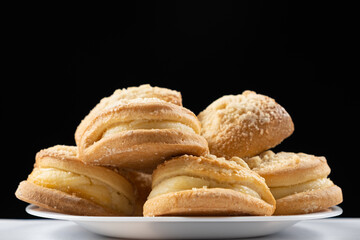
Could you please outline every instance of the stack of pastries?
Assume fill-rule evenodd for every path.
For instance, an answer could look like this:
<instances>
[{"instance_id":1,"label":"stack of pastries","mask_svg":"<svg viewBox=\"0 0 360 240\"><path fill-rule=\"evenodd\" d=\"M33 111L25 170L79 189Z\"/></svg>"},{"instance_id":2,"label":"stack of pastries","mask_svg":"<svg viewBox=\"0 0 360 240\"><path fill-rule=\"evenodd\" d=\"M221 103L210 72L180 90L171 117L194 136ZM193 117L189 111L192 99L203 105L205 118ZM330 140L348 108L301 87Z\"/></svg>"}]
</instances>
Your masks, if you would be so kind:
<instances>
[{"instance_id":1,"label":"stack of pastries","mask_svg":"<svg viewBox=\"0 0 360 240\"><path fill-rule=\"evenodd\" d=\"M190 110L182 106L181 93L177 91L148 85L117 90L110 96L102 99L80 123L75 132L76 146L57 145L40 151L36 154L34 169L25 181L20 182L15 194L18 199L53 211L69 214L93 216L227 216L257 215L261 216L299 214L321 211L342 202L342 191L328 177L330 169L325 158L303 153L280 152L275 154L270 149L278 145L294 131L294 125L290 116L285 109L269 97L248 90L241 94L224 96L213 102L197 116Z\"/></svg>"}]
</instances>

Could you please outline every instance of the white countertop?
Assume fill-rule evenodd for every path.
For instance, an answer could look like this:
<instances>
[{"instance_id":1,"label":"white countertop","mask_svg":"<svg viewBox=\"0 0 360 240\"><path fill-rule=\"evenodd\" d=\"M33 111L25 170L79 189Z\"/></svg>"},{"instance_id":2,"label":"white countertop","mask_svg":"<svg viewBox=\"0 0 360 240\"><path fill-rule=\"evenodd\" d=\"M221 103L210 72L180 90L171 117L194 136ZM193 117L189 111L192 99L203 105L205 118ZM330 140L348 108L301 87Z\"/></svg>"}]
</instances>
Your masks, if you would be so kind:
<instances>
[{"instance_id":1,"label":"white countertop","mask_svg":"<svg viewBox=\"0 0 360 240\"><path fill-rule=\"evenodd\" d=\"M0 219L0 239L8 240L15 239L57 240L62 239L70 240L73 239L79 240L84 239L88 240L99 239L115 239L94 234L89 232L73 222L57 220L28 220L6 219ZM252 240L261 239L271 239L275 240L288 239L315 240L320 239L333 240L338 239L342 240L351 239L360 239L360 218L334 218L332 219L316 220L302 221L291 227L286 229L279 233L260 238L251 238Z\"/></svg>"}]
</instances>

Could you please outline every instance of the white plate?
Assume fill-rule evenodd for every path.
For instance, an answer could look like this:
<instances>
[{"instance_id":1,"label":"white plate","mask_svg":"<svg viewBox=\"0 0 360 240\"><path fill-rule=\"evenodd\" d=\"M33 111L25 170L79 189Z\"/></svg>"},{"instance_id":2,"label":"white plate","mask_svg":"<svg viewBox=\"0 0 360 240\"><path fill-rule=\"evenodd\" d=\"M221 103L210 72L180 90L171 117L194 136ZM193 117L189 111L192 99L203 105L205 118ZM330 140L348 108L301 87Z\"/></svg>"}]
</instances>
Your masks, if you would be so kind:
<instances>
[{"instance_id":1,"label":"white plate","mask_svg":"<svg viewBox=\"0 0 360 240\"><path fill-rule=\"evenodd\" d=\"M33 205L29 205L26 209L27 213L35 216L54 219L73 221L88 230L95 233L111 237L146 239L203 239L226 238L235 238L254 237L267 235L275 233L291 226L300 221L305 220L319 219L337 216L342 213L342 209L338 206L332 207L326 211L308 214L283 216L251 216L229 217L99 217L70 215L52 212L45 210Z\"/></svg>"}]
</instances>

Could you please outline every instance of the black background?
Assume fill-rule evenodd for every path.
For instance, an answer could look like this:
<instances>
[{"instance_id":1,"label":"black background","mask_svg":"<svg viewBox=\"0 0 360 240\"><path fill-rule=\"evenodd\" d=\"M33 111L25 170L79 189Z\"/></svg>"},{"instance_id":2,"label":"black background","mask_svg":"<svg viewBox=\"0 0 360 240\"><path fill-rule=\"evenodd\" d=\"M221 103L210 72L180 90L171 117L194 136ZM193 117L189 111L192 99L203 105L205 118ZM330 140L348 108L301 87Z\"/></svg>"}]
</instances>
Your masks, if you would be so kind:
<instances>
[{"instance_id":1,"label":"black background","mask_svg":"<svg viewBox=\"0 0 360 240\"><path fill-rule=\"evenodd\" d=\"M344 209L343 217L360 217L360 209L355 205L358 180L358 111L360 106L354 76L350 73L355 66L349 59L355 53L352 48L353 31L347 28L352 18L341 6L289 1L153 1L140 2L131 1L118 5L101 6L85 4L81 6L17 6L9 10L3 37L7 42L3 46L6 53L1 89L1 115L3 135L2 156L3 167L1 177L2 189L0 218L33 218L24 212L26 204L16 199L14 193L19 182L26 179L32 169L36 151L58 144L74 145L74 132L80 121L101 98L111 95L116 89L148 83L181 91L184 106L197 114L213 101L226 94L239 94L247 89L270 96L283 106L292 116L295 126L295 133L277 147L275 151L302 152L326 156L332 171L330 178L343 189L344 201L340 206Z\"/></svg>"}]
</instances>

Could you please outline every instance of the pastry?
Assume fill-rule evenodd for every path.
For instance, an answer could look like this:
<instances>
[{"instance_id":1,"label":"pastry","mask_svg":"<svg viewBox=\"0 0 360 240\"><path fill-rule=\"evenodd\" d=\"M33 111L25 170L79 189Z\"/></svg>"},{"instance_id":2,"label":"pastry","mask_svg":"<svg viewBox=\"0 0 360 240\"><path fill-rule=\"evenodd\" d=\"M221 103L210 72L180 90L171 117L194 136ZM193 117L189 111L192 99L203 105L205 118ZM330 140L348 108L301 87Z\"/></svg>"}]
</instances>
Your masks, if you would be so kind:
<instances>
[{"instance_id":1,"label":"pastry","mask_svg":"<svg viewBox=\"0 0 360 240\"><path fill-rule=\"evenodd\" d=\"M91 116L84 124L86 129L80 137L77 143L81 160L87 163L114 166L121 168L129 168L146 172L151 172L158 164L171 157L184 154L201 155L208 153L208 146L206 141L200 134L200 124L196 116L189 110L183 107L155 98L139 98L137 99L122 99Z\"/></svg>"},{"instance_id":2,"label":"pastry","mask_svg":"<svg viewBox=\"0 0 360 240\"><path fill-rule=\"evenodd\" d=\"M328 177L330 173L330 169L325 158L303 153L280 152L276 154L271 151L266 151L258 156L247 159L244 159L248 164L250 168L264 178L272 193L276 200L276 208L275 215L301 214L320 211L341 203L342 201L342 189L335 185Z\"/></svg>"},{"instance_id":3,"label":"pastry","mask_svg":"<svg viewBox=\"0 0 360 240\"><path fill-rule=\"evenodd\" d=\"M133 215L136 216L143 216L143 206L147 199L147 198L151 191L152 178L151 174L147 174L142 172L126 169L128 170L114 168L114 172L115 171L119 173L127 179L134 187L134 193L136 197L135 206Z\"/></svg>"},{"instance_id":4,"label":"pastry","mask_svg":"<svg viewBox=\"0 0 360 240\"><path fill-rule=\"evenodd\" d=\"M249 157L254 156L279 144L286 138L290 136L294 130L294 126L291 118L284 108L277 103L272 98L250 91L244 91L241 95L229 95L221 97L212 103L203 111L198 116L202 126L201 135L205 137L209 145L210 153L220 157L231 158L232 156L245 157Z\"/></svg>"},{"instance_id":5,"label":"pastry","mask_svg":"<svg viewBox=\"0 0 360 240\"><path fill-rule=\"evenodd\" d=\"M114 215L118 216L131 215L135 212L136 199L135 190L131 183L124 177L115 171L104 167L87 165L80 161L77 156L77 147L59 145L40 151L36 156L36 162L33 170L26 181L22 181L19 185L15 194L17 198L24 201L53 211L70 214L79 215L110 216Z\"/></svg>"},{"instance_id":6,"label":"pastry","mask_svg":"<svg viewBox=\"0 0 360 240\"><path fill-rule=\"evenodd\" d=\"M77 128L75 133L75 137L76 141L79 141L79 137L83 134L86 123L88 120L90 118L98 112L110 105L113 104L122 99L148 98L157 98L177 105L182 106L182 100L181 93L177 91L168 89L167 88L153 87L148 84L144 84L137 87L131 87L123 89L119 89L114 92L111 96L103 98L90 112L82 121Z\"/></svg>"},{"instance_id":7,"label":"pastry","mask_svg":"<svg viewBox=\"0 0 360 240\"><path fill-rule=\"evenodd\" d=\"M248 168L246 164L239 158L235 158L228 160L210 155L197 157L198 156L184 155L167 161L157 167L152 176L152 190L144 206L144 216L161 216L214 215L271 215L275 209L275 200L272 195L263 178Z\"/></svg>"}]
</instances>

